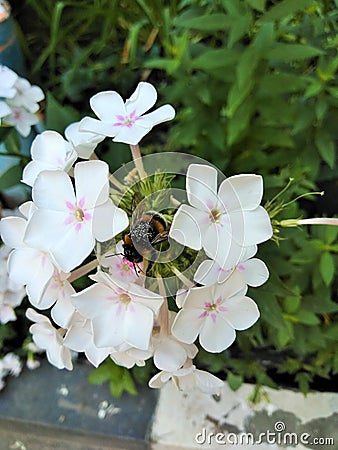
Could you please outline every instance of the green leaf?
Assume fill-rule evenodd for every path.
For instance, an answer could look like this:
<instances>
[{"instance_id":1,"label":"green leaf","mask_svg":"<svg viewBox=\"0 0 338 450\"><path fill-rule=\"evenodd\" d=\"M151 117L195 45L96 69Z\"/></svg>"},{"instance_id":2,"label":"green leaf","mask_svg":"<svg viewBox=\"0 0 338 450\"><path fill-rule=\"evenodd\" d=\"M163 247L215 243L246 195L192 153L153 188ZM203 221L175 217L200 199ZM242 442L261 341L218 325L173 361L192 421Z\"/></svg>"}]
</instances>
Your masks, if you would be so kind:
<instances>
[{"instance_id":1,"label":"green leaf","mask_svg":"<svg viewBox=\"0 0 338 450\"><path fill-rule=\"evenodd\" d=\"M271 60L280 60L284 62L291 62L295 60L302 60L312 58L316 56L322 55L325 53L320 49L309 45L295 44L277 43L274 48L266 52L266 59Z\"/></svg>"},{"instance_id":2,"label":"green leaf","mask_svg":"<svg viewBox=\"0 0 338 450\"><path fill-rule=\"evenodd\" d=\"M59 103L53 96L50 92L48 92L46 102L46 129L54 130L60 133L63 133L65 128L72 123L80 120L80 114L73 108L69 106L64 106Z\"/></svg>"},{"instance_id":3,"label":"green leaf","mask_svg":"<svg viewBox=\"0 0 338 450\"><path fill-rule=\"evenodd\" d=\"M249 5L253 8L261 12L264 12L265 8L266 0L246 0Z\"/></svg>"},{"instance_id":4,"label":"green leaf","mask_svg":"<svg viewBox=\"0 0 338 450\"><path fill-rule=\"evenodd\" d=\"M114 366L111 360L108 359L97 368L92 371L88 377L88 382L92 384L101 384L111 379Z\"/></svg>"},{"instance_id":5,"label":"green leaf","mask_svg":"<svg viewBox=\"0 0 338 450\"><path fill-rule=\"evenodd\" d=\"M200 55L194 59L190 63L190 67L193 69L200 69L208 71L213 71L214 69L223 68L227 67L232 66L238 61L239 56L239 52L231 49L221 48L223 49L212 49L205 51Z\"/></svg>"},{"instance_id":6,"label":"green leaf","mask_svg":"<svg viewBox=\"0 0 338 450\"><path fill-rule=\"evenodd\" d=\"M335 147L334 141L333 141L328 133L325 129L318 129L315 139L315 143L319 152L319 153L322 158L328 165L332 170L335 165L335 160L336 156Z\"/></svg>"},{"instance_id":7,"label":"green leaf","mask_svg":"<svg viewBox=\"0 0 338 450\"><path fill-rule=\"evenodd\" d=\"M229 120L227 130L227 142L229 146L233 145L235 142L239 141L241 137L248 127L252 116L254 112L255 108L255 104L252 99L248 99L242 103L237 109L233 115Z\"/></svg>"},{"instance_id":8,"label":"green leaf","mask_svg":"<svg viewBox=\"0 0 338 450\"><path fill-rule=\"evenodd\" d=\"M258 22L267 22L285 19L286 16L289 16L299 11L304 10L309 7L313 4L312 0L286 0L282 1L279 1L276 5L271 7Z\"/></svg>"},{"instance_id":9,"label":"green leaf","mask_svg":"<svg viewBox=\"0 0 338 450\"><path fill-rule=\"evenodd\" d=\"M320 324L320 320L313 312L305 310L300 310L294 316L297 320L297 321L306 325L316 325Z\"/></svg>"},{"instance_id":10,"label":"green leaf","mask_svg":"<svg viewBox=\"0 0 338 450\"><path fill-rule=\"evenodd\" d=\"M213 32L218 31L223 31L227 29L233 25L233 22L230 16L220 13L213 14L206 14L201 16L190 18L177 18L176 23L175 21L176 26L180 26L186 28L195 29L201 31Z\"/></svg>"},{"instance_id":11,"label":"green leaf","mask_svg":"<svg viewBox=\"0 0 338 450\"><path fill-rule=\"evenodd\" d=\"M120 381L115 380L111 380L109 384L110 392L114 397L119 398L121 395L124 389L123 383Z\"/></svg>"},{"instance_id":12,"label":"green leaf","mask_svg":"<svg viewBox=\"0 0 338 450\"><path fill-rule=\"evenodd\" d=\"M301 392L305 395L308 393L309 389L309 384L312 380L312 378L310 374L306 372L301 372L296 375L295 380L297 381Z\"/></svg>"},{"instance_id":13,"label":"green leaf","mask_svg":"<svg viewBox=\"0 0 338 450\"><path fill-rule=\"evenodd\" d=\"M298 309L300 305L301 301L301 298L297 296L287 296L284 300L283 304L284 308L284 311L289 314L295 313Z\"/></svg>"},{"instance_id":14,"label":"green leaf","mask_svg":"<svg viewBox=\"0 0 338 450\"><path fill-rule=\"evenodd\" d=\"M19 165L15 165L11 167L5 172L0 176L0 191L6 190L7 189L18 184L20 184L20 182L22 175L22 167Z\"/></svg>"},{"instance_id":15,"label":"green leaf","mask_svg":"<svg viewBox=\"0 0 338 450\"><path fill-rule=\"evenodd\" d=\"M229 37L228 42L228 48L232 48L235 43L239 41L242 37L249 33L251 28L252 22L252 15L249 13L247 13L243 15L235 16L232 21L232 25L233 25L230 29Z\"/></svg>"},{"instance_id":16,"label":"green leaf","mask_svg":"<svg viewBox=\"0 0 338 450\"><path fill-rule=\"evenodd\" d=\"M243 376L241 375L236 375L234 374L230 371L228 371L227 374L227 378L226 380L230 388L234 391L238 390L241 386L243 383Z\"/></svg>"},{"instance_id":17,"label":"green leaf","mask_svg":"<svg viewBox=\"0 0 338 450\"><path fill-rule=\"evenodd\" d=\"M321 256L319 265L319 269L323 280L326 286L329 286L332 282L334 277L335 271L335 264L333 256L328 252L324 252Z\"/></svg>"},{"instance_id":18,"label":"green leaf","mask_svg":"<svg viewBox=\"0 0 338 450\"><path fill-rule=\"evenodd\" d=\"M122 379L124 391L125 389L129 394L133 395L137 395L138 393L133 379L129 371L130 370L125 369L123 373Z\"/></svg>"},{"instance_id":19,"label":"green leaf","mask_svg":"<svg viewBox=\"0 0 338 450\"><path fill-rule=\"evenodd\" d=\"M244 88L246 84L250 82L251 79L254 78L254 73L257 67L259 61L259 57L254 47L250 45L243 53L238 63L236 73L237 77L238 87L240 89Z\"/></svg>"}]
</instances>

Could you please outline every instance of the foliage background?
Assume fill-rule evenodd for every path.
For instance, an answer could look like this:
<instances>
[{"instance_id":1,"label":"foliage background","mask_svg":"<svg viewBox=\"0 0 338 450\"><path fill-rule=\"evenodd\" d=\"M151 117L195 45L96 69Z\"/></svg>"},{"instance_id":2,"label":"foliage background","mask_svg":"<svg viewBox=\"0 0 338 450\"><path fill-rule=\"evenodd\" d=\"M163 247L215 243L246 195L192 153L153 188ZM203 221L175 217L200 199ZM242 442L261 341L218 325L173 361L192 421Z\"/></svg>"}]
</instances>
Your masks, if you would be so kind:
<instances>
[{"instance_id":1,"label":"foliage background","mask_svg":"<svg viewBox=\"0 0 338 450\"><path fill-rule=\"evenodd\" d=\"M227 175L256 172L264 176L266 200L270 200L293 178L293 182L278 200L285 204L309 191L325 189L325 197L306 197L280 208L274 219L335 215L337 211L337 69L338 65L337 46L338 0L120 0L86 0L70 1L34 0L11 1L30 80L42 87L47 94L45 117L47 128L63 132L65 125L89 113L89 97L99 91L113 89L127 98L141 79L155 84L160 93L160 102L173 104L178 113L175 122L142 141L142 152L147 153L164 150L192 153L208 160L217 166ZM198 365L219 374L235 389L245 380L275 387L286 382L297 383L303 392L308 392L309 386L330 388L329 380L338 372L338 316L336 267L338 249L337 228L317 226L310 229L280 229L278 246L273 242L262 244L259 255L268 265L272 277L266 285L249 293L259 305L262 319L252 328L239 334L235 345L220 355L200 353ZM92 382L111 380L112 390L117 395L125 388L133 392L129 376L125 383L119 371L110 363L93 372ZM125 145L107 142L99 155L115 169L131 158ZM136 368L132 375L138 380L148 375Z\"/></svg>"}]
</instances>

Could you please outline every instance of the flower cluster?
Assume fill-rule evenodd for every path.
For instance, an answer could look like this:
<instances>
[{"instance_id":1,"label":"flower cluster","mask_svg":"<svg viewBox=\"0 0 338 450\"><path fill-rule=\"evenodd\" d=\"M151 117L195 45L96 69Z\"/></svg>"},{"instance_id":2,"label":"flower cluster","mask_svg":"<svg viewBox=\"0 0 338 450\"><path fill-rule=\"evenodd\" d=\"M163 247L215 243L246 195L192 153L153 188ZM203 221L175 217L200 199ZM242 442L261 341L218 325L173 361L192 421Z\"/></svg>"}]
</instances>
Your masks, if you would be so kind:
<instances>
[{"instance_id":1,"label":"flower cluster","mask_svg":"<svg viewBox=\"0 0 338 450\"><path fill-rule=\"evenodd\" d=\"M27 79L20 77L12 70L5 66L0 66L0 122L1 126L14 126L20 134L24 137L28 136L31 130L31 126L36 125L39 121L37 114L40 108L39 104L44 98L44 94L40 87L34 85L32 86Z\"/></svg>"},{"instance_id":2,"label":"flower cluster","mask_svg":"<svg viewBox=\"0 0 338 450\"><path fill-rule=\"evenodd\" d=\"M136 227L130 216L133 205L123 209L125 202L133 179L146 186L147 174L142 165L138 143L155 125L174 118L175 112L171 105L165 105L145 115L158 99L155 87L142 81L126 103L115 91L100 92L90 99L90 104L98 119L86 117L81 121L70 125L65 131L65 138L55 131L46 131L36 137L31 146L32 161L24 168L22 181L32 187L32 200L20 206L21 217L5 217L0 224L1 237L12 250L8 258L8 270L11 281L24 286L31 306L25 315L34 323L30 328L35 345L45 350L49 362L59 368L72 369L72 352L84 352L88 360L96 367L109 356L116 364L126 367L143 366L150 357L159 371L149 382L150 387L160 387L170 379L181 389L198 388L207 393L217 393L224 383L213 375L197 369L192 362L198 352L196 339L205 350L215 353L224 351L234 342L237 330L246 330L260 318L257 306L247 294L248 286L258 287L268 279L268 271L264 263L255 257L258 244L272 238L272 229L268 214L262 206L263 180L259 175L246 174L229 177L219 183L216 169L207 164L190 164L186 174L186 202L175 201L179 209L169 208L166 212L169 225L152 204L142 214ZM186 255L199 254L199 265L189 280L180 270L179 259L170 263L171 274L178 282L176 292L167 293L160 262L153 258L152 246L159 242L174 242L181 244ZM93 154L96 146L107 137L130 145L138 174L127 175L128 184L123 185L110 175L108 165ZM19 104L13 91L18 80L2 74L7 79L6 105ZM89 272L90 285L77 293L72 283ZM167 298L176 294L176 307L169 311ZM38 102L37 91L30 87L30 92ZM156 266L153 278L149 274L152 266ZM19 98L33 98L26 93ZM2 121L9 123L8 115Z\"/></svg>"}]
</instances>

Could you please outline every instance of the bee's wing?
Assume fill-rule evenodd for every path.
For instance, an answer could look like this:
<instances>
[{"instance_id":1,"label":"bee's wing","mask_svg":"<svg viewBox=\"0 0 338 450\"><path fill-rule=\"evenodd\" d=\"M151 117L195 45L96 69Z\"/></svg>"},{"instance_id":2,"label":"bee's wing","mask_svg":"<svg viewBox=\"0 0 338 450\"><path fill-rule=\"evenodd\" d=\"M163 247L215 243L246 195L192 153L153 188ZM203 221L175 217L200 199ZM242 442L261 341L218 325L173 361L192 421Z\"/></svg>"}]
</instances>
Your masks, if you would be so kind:
<instances>
[{"instance_id":1,"label":"bee's wing","mask_svg":"<svg viewBox=\"0 0 338 450\"><path fill-rule=\"evenodd\" d=\"M151 242L152 245L162 242L166 240L167 240L168 236L168 232L167 231L163 231L162 233L157 234Z\"/></svg>"}]
</instances>

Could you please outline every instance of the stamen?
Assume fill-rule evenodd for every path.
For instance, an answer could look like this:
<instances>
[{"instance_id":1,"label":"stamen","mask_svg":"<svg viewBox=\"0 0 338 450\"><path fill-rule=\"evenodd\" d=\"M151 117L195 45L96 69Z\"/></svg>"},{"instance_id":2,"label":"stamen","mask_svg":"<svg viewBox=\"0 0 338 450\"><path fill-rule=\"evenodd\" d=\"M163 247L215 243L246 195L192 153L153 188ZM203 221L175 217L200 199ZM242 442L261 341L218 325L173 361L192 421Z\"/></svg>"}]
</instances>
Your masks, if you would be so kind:
<instances>
[{"instance_id":1,"label":"stamen","mask_svg":"<svg viewBox=\"0 0 338 450\"><path fill-rule=\"evenodd\" d=\"M119 297L121 301L122 302L126 304L127 305L131 302L131 298L128 294L124 293L122 294L120 294Z\"/></svg>"},{"instance_id":2,"label":"stamen","mask_svg":"<svg viewBox=\"0 0 338 450\"><path fill-rule=\"evenodd\" d=\"M84 217L84 211L83 213L82 209L76 209L75 213L75 217L78 222L82 222Z\"/></svg>"},{"instance_id":3,"label":"stamen","mask_svg":"<svg viewBox=\"0 0 338 450\"><path fill-rule=\"evenodd\" d=\"M210 216L209 216L211 221L215 223L217 223L219 222L222 215L222 213L218 210L214 208L210 210Z\"/></svg>"}]
</instances>

